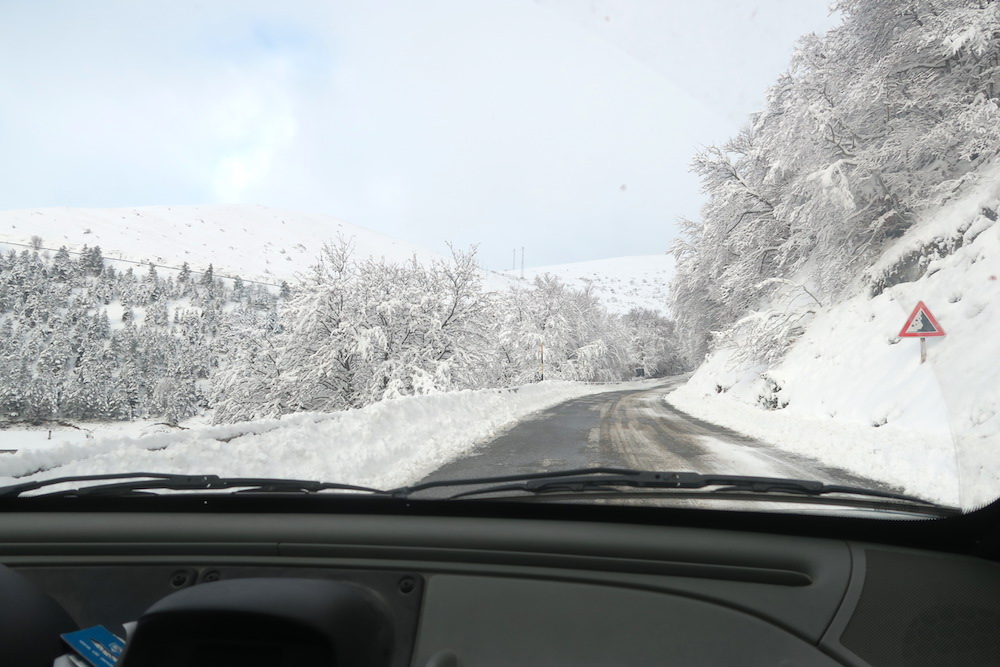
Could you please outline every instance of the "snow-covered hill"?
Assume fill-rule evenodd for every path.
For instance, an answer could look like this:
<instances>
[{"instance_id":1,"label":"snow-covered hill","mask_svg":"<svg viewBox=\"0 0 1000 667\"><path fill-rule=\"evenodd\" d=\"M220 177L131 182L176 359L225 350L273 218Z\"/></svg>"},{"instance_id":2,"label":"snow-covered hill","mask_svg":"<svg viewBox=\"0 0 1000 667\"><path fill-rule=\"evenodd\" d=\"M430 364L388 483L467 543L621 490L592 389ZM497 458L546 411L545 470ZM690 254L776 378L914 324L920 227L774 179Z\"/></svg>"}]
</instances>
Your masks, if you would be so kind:
<instances>
[{"instance_id":1,"label":"snow-covered hill","mask_svg":"<svg viewBox=\"0 0 1000 667\"><path fill-rule=\"evenodd\" d=\"M609 311L622 314L633 308L644 308L664 312L668 310L668 287L674 273L674 261L672 256L664 254L622 257L533 268L524 270L524 279L531 282L536 276L548 273L555 275L571 286L581 288L589 286ZM499 275L520 279L521 271L510 271Z\"/></svg>"},{"instance_id":2,"label":"snow-covered hill","mask_svg":"<svg viewBox=\"0 0 1000 667\"><path fill-rule=\"evenodd\" d=\"M33 237L41 237L41 247L53 251L64 245L73 253L85 246L99 246L105 259L178 268L185 260L196 273L212 264L216 275L274 284L291 280L316 262L323 243L341 237L354 241L356 257L383 257L392 261L406 261L414 256L425 262L441 256L427 249L329 216L294 212L257 205L166 206L110 209L53 208L34 210L0 211L0 250L30 248ZM543 273L553 273L575 288L590 287L610 311L623 313L636 306L666 312L668 285L674 271L673 257L666 255L624 257L526 269L526 282ZM487 285L494 290L520 283L520 271L491 272L486 275Z\"/></svg>"},{"instance_id":3,"label":"snow-covered hill","mask_svg":"<svg viewBox=\"0 0 1000 667\"><path fill-rule=\"evenodd\" d=\"M271 283L288 280L315 263L323 243L341 237L354 240L356 257L380 257L400 261L416 256L425 261L437 256L429 250L329 216L293 212L261 206L236 205L232 206L170 206L115 209L89 209L57 208L0 212L0 245L30 245L33 235L42 238L42 247L54 250L65 245L71 252L84 246L100 246L105 258L176 267L186 261L194 271L202 271L212 264L217 275L239 275L243 278Z\"/></svg>"},{"instance_id":4,"label":"snow-covered hill","mask_svg":"<svg viewBox=\"0 0 1000 667\"><path fill-rule=\"evenodd\" d=\"M748 368L736 363L730 349L714 352L684 387L667 397L670 403L695 415L868 476L881 478L919 495L970 508L1000 496L1000 225L996 221L1000 203L1000 169L994 169L964 196L924 216L923 221L887 249L869 273L873 277L895 275L894 282L918 265L914 258L936 254L920 278L892 285L873 298L866 293L818 310L801 337L778 364ZM945 337L927 339L928 360L921 365L918 339L897 336L918 300L924 302L947 332ZM786 405L782 410L763 410L760 399Z\"/></svg>"}]
</instances>

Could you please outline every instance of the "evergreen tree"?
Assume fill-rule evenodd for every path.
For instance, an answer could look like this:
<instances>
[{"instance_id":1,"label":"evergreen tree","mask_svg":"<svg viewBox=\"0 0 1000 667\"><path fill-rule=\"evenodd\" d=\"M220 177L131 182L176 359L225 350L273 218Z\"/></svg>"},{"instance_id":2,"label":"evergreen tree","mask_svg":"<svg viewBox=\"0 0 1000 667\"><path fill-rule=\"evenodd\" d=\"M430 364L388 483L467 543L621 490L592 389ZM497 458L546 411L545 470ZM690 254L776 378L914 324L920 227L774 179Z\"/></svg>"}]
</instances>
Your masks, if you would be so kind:
<instances>
[{"instance_id":1,"label":"evergreen tree","mask_svg":"<svg viewBox=\"0 0 1000 667\"><path fill-rule=\"evenodd\" d=\"M64 282L70 280L73 274L73 264L72 259L66 247L62 245L58 250L52 262L52 270L51 274L54 280Z\"/></svg>"},{"instance_id":2,"label":"evergreen tree","mask_svg":"<svg viewBox=\"0 0 1000 667\"><path fill-rule=\"evenodd\" d=\"M180 314L173 301L181 296L172 278L161 279L152 263L140 281L131 268L119 274L111 264L104 266L99 248L85 247L77 260L63 247L50 258L29 250L0 254L0 308L6 315L0 319L0 414L16 419L70 418L88 420L129 419L152 416L172 420L185 419L206 406L196 382L210 377L219 365L219 354L232 354L235 349L216 345L213 336L227 316L235 295L214 279L202 298L193 299L201 304ZM252 294L260 317L274 316L276 301L264 292L262 296L242 285L243 294ZM108 315L108 306L120 304L124 326L114 331ZM146 306L142 323L136 322L135 305ZM188 267L183 284L194 288Z\"/></svg>"},{"instance_id":3,"label":"evergreen tree","mask_svg":"<svg viewBox=\"0 0 1000 667\"><path fill-rule=\"evenodd\" d=\"M213 286L214 282L214 272L213 265L210 263L207 269L203 274L200 280L199 279L199 284L205 287L209 287Z\"/></svg>"},{"instance_id":4,"label":"evergreen tree","mask_svg":"<svg viewBox=\"0 0 1000 667\"><path fill-rule=\"evenodd\" d=\"M87 275L95 276L99 276L102 272L104 268L104 259L100 247L96 246L91 249L87 249L85 245L81 255L81 263L84 268Z\"/></svg>"}]
</instances>

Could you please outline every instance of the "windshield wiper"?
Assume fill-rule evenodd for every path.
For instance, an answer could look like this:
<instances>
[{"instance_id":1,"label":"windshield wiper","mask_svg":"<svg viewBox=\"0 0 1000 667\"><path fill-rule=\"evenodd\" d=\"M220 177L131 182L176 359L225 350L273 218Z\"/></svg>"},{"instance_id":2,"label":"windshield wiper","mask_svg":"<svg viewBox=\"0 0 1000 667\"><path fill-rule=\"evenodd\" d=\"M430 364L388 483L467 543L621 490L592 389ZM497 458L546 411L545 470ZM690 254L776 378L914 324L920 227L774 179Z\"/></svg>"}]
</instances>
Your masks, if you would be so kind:
<instances>
[{"instance_id":1,"label":"windshield wiper","mask_svg":"<svg viewBox=\"0 0 1000 667\"><path fill-rule=\"evenodd\" d=\"M817 481L754 476L665 471L661 472L601 467L530 474L441 480L388 490L341 483L279 478L231 477L137 472L60 477L0 487L0 498L13 498L54 485L125 480L120 482L94 484L31 495L52 498L150 496L165 491L221 491L232 490L232 494L262 494L277 493L310 494L326 491L345 491L408 500L419 499L421 492L438 488L473 487L442 497L447 500L491 496L506 500L606 498L685 498L817 503L876 509L890 509L942 516L961 515L960 509L939 505L920 498L891 491L830 484Z\"/></svg>"},{"instance_id":2,"label":"windshield wiper","mask_svg":"<svg viewBox=\"0 0 1000 667\"><path fill-rule=\"evenodd\" d=\"M237 489L232 493L315 493L329 490L359 492L382 495L390 495L385 491L372 488L347 484L291 479L221 477L216 475L192 475L137 472L60 477L0 487L0 498L18 497L32 491L60 484L112 480L127 480L116 483L97 484L39 494L48 497L114 496L153 495L155 491L196 491Z\"/></svg>"},{"instance_id":3,"label":"windshield wiper","mask_svg":"<svg viewBox=\"0 0 1000 667\"><path fill-rule=\"evenodd\" d=\"M449 495L448 500L511 493L521 493L533 497L558 494L560 500L577 496L631 497L668 496L672 497L800 502L805 501L876 508L887 507L886 500L896 509L914 510L944 516L960 514L960 509L943 506L920 498L891 491L823 483L819 481L755 476L668 471L648 471L616 468L597 467L552 472L496 477L457 479L433 481L396 490L394 494L408 497L429 489L449 487L475 487Z\"/></svg>"}]
</instances>

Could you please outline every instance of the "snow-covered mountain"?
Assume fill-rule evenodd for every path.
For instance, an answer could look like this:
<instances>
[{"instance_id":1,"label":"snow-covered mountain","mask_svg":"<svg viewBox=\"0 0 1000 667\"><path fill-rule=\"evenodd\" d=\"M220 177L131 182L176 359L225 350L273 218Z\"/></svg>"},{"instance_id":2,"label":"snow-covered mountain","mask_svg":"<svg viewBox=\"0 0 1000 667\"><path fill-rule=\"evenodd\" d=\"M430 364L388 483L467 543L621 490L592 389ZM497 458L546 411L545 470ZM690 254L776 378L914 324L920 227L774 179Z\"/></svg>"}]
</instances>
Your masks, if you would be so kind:
<instances>
[{"instance_id":1,"label":"snow-covered mountain","mask_svg":"<svg viewBox=\"0 0 1000 667\"><path fill-rule=\"evenodd\" d=\"M442 257L426 248L326 215L300 213L258 205L208 205L200 206L163 206L111 209L52 208L33 210L0 211L0 250L32 246L32 237L41 237L41 247L53 251L64 245L73 253L85 246L99 246L105 259L178 268L185 261L198 273L212 264L216 275L275 284L291 280L316 262L323 243L341 237L354 241L356 258L383 257L392 261L405 261L415 256L423 262ZM674 273L673 258L666 254L615 258L525 269L526 282L543 273L553 273L575 288L590 287L610 311L623 313L636 306L666 312L668 284ZM501 289L520 281L520 270L501 273L491 272L485 277L490 288Z\"/></svg>"},{"instance_id":2,"label":"snow-covered mountain","mask_svg":"<svg viewBox=\"0 0 1000 667\"><path fill-rule=\"evenodd\" d=\"M668 312L668 288L674 273L674 258L668 254L620 257L582 262L531 268L524 271L525 280L530 281L539 275L549 273L557 276L573 287L581 288L589 286L609 311L622 314L633 308L645 308L662 312ZM520 270L499 274L514 279L520 279Z\"/></svg>"},{"instance_id":3,"label":"snow-covered mountain","mask_svg":"<svg viewBox=\"0 0 1000 667\"><path fill-rule=\"evenodd\" d=\"M429 250L329 216L295 212L255 205L166 206L112 209L56 208L0 212L0 245L30 245L33 236L41 237L42 247L55 250L64 245L72 252L85 245L100 247L105 258L179 267L185 260L194 271L202 271L212 264L217 275L239 275L243 278L271 283L288 280L315 263L323 243L341 237L354 240L356 257L380 257L400 261L416 256L425 261L437 256Z\"/></svg>"}]
</instances>

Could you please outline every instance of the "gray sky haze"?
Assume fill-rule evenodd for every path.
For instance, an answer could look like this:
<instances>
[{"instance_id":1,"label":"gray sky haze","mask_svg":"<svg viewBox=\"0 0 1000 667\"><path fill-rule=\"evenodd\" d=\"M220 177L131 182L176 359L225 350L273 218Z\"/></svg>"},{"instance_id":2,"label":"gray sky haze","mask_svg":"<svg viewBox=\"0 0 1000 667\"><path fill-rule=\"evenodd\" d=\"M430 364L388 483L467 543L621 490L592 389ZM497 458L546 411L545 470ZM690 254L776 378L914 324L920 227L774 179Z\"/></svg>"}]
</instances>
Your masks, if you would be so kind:
<instances>
[{"instance_id":1,"label":"gray sky haze","mask_svg":"<svg viewBox=\"0 0 1000 667\"><path fill-rule=\"evenodd\" d=\"M650 0L380 0L373 2L315 2L240 0L145 2L122 0L6 0L0 17L0 209L245 203L327 214L440 251L448 240L462 246L477 242L487 268L510 268L512 248L526 246L528 266L662 252L669 246L678 216L697 216L702 197L687 164L698 147L727 139L764 100L766 89L785 68L798 36L834 25L824 0L703 0L698 2Z\"/></svg>"}]
</instances>

